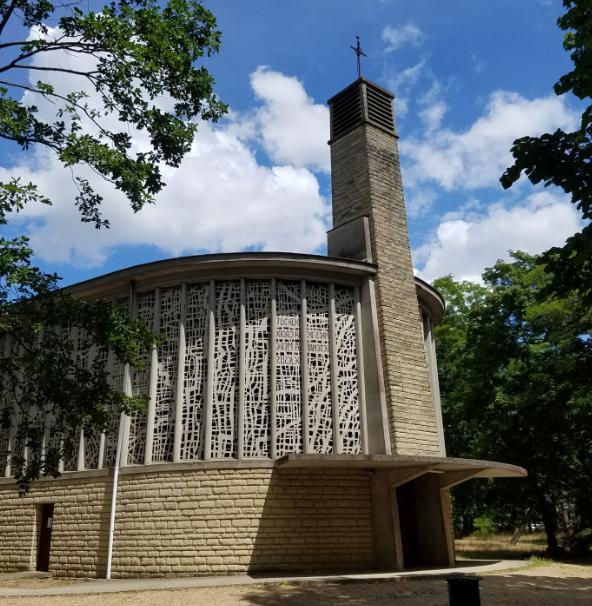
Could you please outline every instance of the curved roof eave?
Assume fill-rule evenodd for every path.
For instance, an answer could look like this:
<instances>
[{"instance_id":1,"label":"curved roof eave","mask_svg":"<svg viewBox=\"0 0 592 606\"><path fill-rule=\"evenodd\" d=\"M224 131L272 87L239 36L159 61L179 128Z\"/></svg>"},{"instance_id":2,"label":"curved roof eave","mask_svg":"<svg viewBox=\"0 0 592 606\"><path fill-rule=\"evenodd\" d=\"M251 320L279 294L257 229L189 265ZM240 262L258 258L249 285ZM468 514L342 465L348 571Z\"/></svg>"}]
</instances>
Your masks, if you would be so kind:
<instances>
[{"instance_id":1,"label":"curved roof eave","mask_svg":"<svg viewBox=\"0 0 592 606\"><path fill-rule=\"evenodd\" d=\"M330 454L312 454L290 453L276 460L276 466L289 468L326 467L358 468L373 469L401 469L415 467L425 467L425 472L435 473L456 472L470 472L470 477L525 477L529 474L525 469L511 464L489 461L448 457L416 455L384 455L376 454L372 455Z\"/></svg>"},{"instance_id":2,"label":"curved roof eave","mask_svg":"<svg viewBox=\"0 0 592 606\"><path fill-rule=\"evenodd\" d=\"M210 277L217 272L223 279L241 274L276 273L317 275L327 277L335 273L351 276L355 282L366 276L377 274L378 268L375 264L360 261L316 255L293 253L259 252L245 252L243 253L225 253L179 257L137 265L96 277L67 287L70 292L82 298L106 297L112 293L124 291L132 280L140 286L158 281L169 281L177 277L181 279L190 272L193 279L195 274L204 273Z\"/></svg>"},{"instance_id":3,"label":"curved roof eave","mask_svg":"<svg viewBox=\"0 0 592 606\"><path fill-rule=\"evenodd\" d=\"M126 292L130 282L134 281L140 287L159 281L168 282L178 279L194 279L201 272L209 277L217 273L224 279L242 274L251 275L275 273L297 276L302 275L316 275L326 278L336 273L351 277L355 282L364 277L375 275L379 269L377 265L363 261L309 254L269 252L242 252L199 255L172 258L133 266L112 272L66 287L71 292L81 298L105 298ZM415 277L416 291L419 302L430 314L436 326L441 320L444 310L444 301L437 291L425 281Z\"/></svg>"},{"instance_id":4,"label":"curved roof eave","mask_svg":"<svg viewBox=\"0 0 592 606\"><path fill-rule=\"evenodd\" d=\"M423 305L430 314L435 325L438 325L442 320L445 309L445 301L435 288L425 281L415 276L416 291L420 305Z\"/></svg>"}]
</instances>

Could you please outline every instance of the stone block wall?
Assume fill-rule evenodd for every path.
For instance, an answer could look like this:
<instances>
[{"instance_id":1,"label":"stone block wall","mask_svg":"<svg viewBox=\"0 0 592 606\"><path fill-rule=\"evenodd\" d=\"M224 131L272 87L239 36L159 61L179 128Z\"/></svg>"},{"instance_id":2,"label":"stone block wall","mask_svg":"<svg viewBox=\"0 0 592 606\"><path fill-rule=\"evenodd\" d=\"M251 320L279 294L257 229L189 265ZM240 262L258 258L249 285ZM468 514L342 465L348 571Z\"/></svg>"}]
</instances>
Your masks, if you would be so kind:
<instances>
[{"instance_id":1,"label":"stone block wall","mask_svg":"<svg viewBox=\"0 0 592 606\"><path fill-rule=\"evenodd\" d=\"M300 470L241 469L237 470L201 470L120 475L115 531L112 577L119 578L191 576L282 570L306 571L340 569L369 569L372 565L372 540L369 477L364 470ZM55 503L50 570L59 577L105 577L112 478L104 476L99 478L71 479L35 483L29 496L19 499L12 484L0 486L0 572L35 569L39 526L41 503Z\"/></svg>"},{"instance_id":2,"label":"stone block wall","mask_svg":"<svg viewBox=\"0 0 592 606\"><path fill-rule=\"evenodd\" d=\"M411 258L396 137L368 124L363 124L331 144L333 225L337 227L359 216L368 215L369 219L373 261L379 266L376 282L377 308L390 430L393 454L411 455L415 454L440 455L440 449L425 353Z\"/></svg>"}]
</instances>

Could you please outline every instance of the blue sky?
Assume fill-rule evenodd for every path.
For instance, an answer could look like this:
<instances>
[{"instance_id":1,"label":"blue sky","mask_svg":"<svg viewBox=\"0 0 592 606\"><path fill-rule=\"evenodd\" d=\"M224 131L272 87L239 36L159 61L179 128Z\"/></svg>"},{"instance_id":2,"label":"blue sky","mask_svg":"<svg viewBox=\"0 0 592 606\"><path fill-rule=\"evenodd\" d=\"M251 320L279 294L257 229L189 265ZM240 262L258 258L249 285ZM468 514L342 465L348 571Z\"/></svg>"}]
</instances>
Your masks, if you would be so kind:
<instances>
[{"instance_id":1,"label":"blue sky","mask_svg":"<svg viewBox=\"0 0 592 606\"><path fill-rule=\"evenodd\" d=\"M113 229L99 232L77 220L70 177L44 149L23 156L4 144L0 179L16 173L39 184L55 202L52 208L28 208L6 233L28 233L40 264L72 283L130 265L185 254L241 250L281 250L326 253L324 232L330 228L330 179L328 148L328 112L325 101L357 78L355 56L350 47L358 34L368 58L363 60L363 75L394 92L412 251L417 272L428 281L447 273L477 281L481 272L513 248L535 253L562 242L582 226L577 213L561 192L534 188L526 181L505 193L497 181L510 160L508 152L515 137L575 127L580 109L575 99L554 97L551 86L571 65L555 20L563 12L559 0L294 0L226 0L218 2L204 1L216 16L224 38L221 54L204 62L217 81L216 92L231 107L231 115L215 126L201 124L194 148L179 170L165 170L166 187L154 206L133 216L123 199L104 184L96 184L105 196L105 214ZM54 109L40 107L49 120ZM80 60L65 56L63 62Z\"/></svg>"}]
</instances>

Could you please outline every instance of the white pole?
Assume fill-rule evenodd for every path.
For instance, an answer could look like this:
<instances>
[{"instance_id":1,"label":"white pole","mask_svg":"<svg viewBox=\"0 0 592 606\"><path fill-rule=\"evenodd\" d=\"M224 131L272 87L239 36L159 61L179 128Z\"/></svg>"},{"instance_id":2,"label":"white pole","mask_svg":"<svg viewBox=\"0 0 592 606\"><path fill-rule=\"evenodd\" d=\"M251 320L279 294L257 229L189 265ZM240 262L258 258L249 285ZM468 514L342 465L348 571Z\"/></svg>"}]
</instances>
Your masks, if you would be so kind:
<instances>
[{"instance_id":1,"label":"white pole","mask_svg":"<svg viewBox=\"0 0 592 606\"><path fill-rule=\"evenodd\" d=\"M120 420L117 444L113 483L108 548L108 557L106 579L111 579L111 572L114 531L116 508L119 471L121 466L122 451L125 446L125 455L127 463L129 432L129 419L123 411L120 416ZM133 384L129 364L127 364L124 371L124 379L123 390L126 395L131 396L133 393ZM132 319L135 319L135 312L134 289L133 282L130 282L130 292L129 303Z\"/></svg>"},{"instance_id":2,"label":"white pole","mask_svg":"<svg viewBox=\"0 0 592 606\"><path fill-rule=\"evenodd\" d=\"M121 447L123 430L125 419L125 414L122 412L120 416L120 421L115 463L112 494L111 512L110 519L107 566L106 579L111 579L111 571L114 533L118 480L121 455Z\"/></svg>"}]
</instances>

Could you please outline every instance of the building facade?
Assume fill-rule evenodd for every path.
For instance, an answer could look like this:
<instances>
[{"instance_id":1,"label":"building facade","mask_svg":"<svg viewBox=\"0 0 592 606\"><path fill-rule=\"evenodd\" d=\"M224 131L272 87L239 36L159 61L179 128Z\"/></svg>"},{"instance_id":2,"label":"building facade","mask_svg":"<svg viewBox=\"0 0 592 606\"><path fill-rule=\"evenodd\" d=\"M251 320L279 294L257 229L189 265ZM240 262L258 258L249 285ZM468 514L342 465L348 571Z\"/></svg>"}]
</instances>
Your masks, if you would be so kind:
<instances>
[{"instance_id":1,"label":"building facade","mask_svg":"<svg viewBox=\"0 0 592 606\"><path fill-rule=\"evenodd\" d=\"M0 443L0 565L0 571L47 568L58 576L103 577L107 568L110 518L115 511L112 577L188 576L263 571L394 570L412 566L455 565L449 487L473 477L522 476L524 470L504 464L446 458L438 385L433 329L443 315L443 301L435 290L413 276L398 155L392 94L362 77L330 100L333 207L333 228L328 235L328 256L266 253L247 253L178 258L130 268L76 285L70 289L84 300L108 299L168 338L161 347L145 354L145 370L133 370L108 357L104 361L115 384L127 393L149 395L148 414L120 418L107 433L80 438L77 456L64 462L61 477L35 482L28 497L17 497L9 457L21 446L5 431ZM83 363L91 364L98 354L92 349L77 351ZM117 446L120 450L115 510L112 506ZM11 355L11 336L1 335L0 350ZM75 344L81 342L74 329L70 335Z\"/></svg>"}]
</instances>

